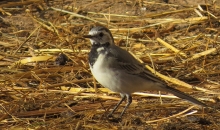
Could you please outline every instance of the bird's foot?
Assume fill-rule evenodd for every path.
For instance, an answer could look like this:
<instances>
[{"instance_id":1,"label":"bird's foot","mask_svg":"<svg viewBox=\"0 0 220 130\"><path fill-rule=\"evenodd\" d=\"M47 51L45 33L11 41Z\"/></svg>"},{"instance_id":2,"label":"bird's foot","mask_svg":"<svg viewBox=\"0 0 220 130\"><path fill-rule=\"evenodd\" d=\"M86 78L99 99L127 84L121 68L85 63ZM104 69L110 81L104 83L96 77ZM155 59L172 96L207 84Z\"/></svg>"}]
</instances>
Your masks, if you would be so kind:
<instances>
[{"instance_id":1,"label":"bird's foot","mask_svg":"<svg viewBox=\"0 0 220 130\"><path fill-rule=\"evenodd\" d=\"M114 117L112 114L108 114L110 115L107 115L108 120L112 122L117 122L115 123L121 122L122 118L120 117L116 118L118 117Z\"/></svg>"}]
</instances>

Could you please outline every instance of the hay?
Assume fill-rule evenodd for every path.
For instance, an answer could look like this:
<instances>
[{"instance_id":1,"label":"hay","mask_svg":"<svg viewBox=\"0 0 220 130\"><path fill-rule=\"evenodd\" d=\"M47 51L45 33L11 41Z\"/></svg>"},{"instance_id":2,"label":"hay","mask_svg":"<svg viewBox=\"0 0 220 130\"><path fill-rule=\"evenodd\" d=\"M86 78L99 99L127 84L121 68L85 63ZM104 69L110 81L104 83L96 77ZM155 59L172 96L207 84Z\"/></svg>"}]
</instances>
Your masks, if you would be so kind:
<instances>
[{"instance_id":1,"label":"hay","mask_svg":"<svg viewBox=\"0 0 220 130\"><path fill-rule=\"evenodd\" d=\"M177 4L176 3L170 4L156 2L124 1L107 1L101 0L92 2L63 0L46 1L40 0L18 0L9 2L3 1L0 5L1 18L0 31L1 38L0 43L1 52L0 53L0 95L1 99L0 108L0 125L1 129L109 129L181 129L185 128L192 129L219 129L220 125L219 102L219 98L220 90L219 86L220 62L220 55L219 51L220 43L219 28L220 22L219 3L209 3L192 6ZM87 57L90 49L90 42L81 36L87 34L91 27L97 25L102 25L107 27L112 31L116 44L125 49L130 51L137 59L146 64L146 68L164 80L171 86L186 92L211 106L216 109L208 108L202 109L176 97L163 92L160 93L147 91L134 93L134 99L132 104L124 116L122 122L107 121L106 116L120 98L118 94L104 88L93 79L89 69ZM57 58L60 54L65 54L68 59L65 66L56 64ZM121 106L114 116L120 115Z\"/></svg>"}]
</instances>

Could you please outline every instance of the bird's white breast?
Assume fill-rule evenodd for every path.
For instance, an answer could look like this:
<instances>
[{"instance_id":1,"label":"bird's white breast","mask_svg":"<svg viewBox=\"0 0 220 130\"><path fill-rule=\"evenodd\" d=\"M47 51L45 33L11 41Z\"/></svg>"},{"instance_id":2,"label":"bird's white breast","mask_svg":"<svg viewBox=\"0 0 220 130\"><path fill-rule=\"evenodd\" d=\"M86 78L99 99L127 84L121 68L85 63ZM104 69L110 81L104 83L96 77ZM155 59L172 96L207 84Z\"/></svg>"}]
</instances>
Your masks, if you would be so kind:
<instances>
[{"instance_id":1,"label":"bird's white breast","mask_svg":"<svg viewBox=\"0 0 220 130\"><path fill-rule=\"evenodd\" d=\"M118 72L113 70L114 69L110 68L110 62L111 62L109 58L110 57L106 57L107 54L106 53L102 53L101 55L100 53L96 61L92 67L90 64L90 68L93 75L98 82L105 87L110 89L111 90L116 92L120 92L120 85L121 87L120 83L120 81L121 80L117 79Z\"/></svg>"}]
</instances>

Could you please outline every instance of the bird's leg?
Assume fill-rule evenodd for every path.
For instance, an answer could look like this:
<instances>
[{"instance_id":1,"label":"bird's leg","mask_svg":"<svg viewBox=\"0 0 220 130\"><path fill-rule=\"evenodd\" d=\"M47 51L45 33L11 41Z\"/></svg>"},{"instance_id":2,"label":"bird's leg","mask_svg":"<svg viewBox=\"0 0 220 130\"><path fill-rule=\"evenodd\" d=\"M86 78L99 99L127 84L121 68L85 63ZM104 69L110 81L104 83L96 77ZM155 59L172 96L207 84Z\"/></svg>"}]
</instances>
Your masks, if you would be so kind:
<instances>
[{"instance_id":1,"label":"bird's leg","mask_svg":"<svg viewBox=\"0 0 220 130\"><path fill-rule=\"evenodd\" d=\"M108 114L108 118L109 116L110 118L115 111L116 109L117 111L117 109L121 103L125 100L126 95L122 95L121 99L111 112Z\"/></svg>"},{"instance_id":2,"label":"bird's leg","mask_svg":"<svg viewBox=\"0 0 220 130\"><path fill-rule=\"evenodd\" d=\"M130 95L126 95L127 99L127 103L122 112L120 116L120 119L122 117L128 107L129 107L132 102L132 96Z\"/></svg>"}]
</instances>

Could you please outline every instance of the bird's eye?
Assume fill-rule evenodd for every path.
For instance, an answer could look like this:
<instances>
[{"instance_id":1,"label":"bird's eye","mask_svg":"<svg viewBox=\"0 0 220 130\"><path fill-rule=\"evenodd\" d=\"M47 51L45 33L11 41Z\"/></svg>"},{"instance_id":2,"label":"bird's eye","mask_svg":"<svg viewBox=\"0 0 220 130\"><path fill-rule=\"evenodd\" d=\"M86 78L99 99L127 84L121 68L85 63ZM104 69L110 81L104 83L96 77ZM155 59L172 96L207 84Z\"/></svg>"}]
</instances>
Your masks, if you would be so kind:
<instances>
[{"instance_id":1,"label":"bird's eye","mask_svg":"<svg viewBox=\"0 0 220 130\"><path fill-rule=\"evenodd\" d=\"M98 34L100 35L98 36L103 37L104 34L102 32Z\"/></svg>"}]
</instances>

